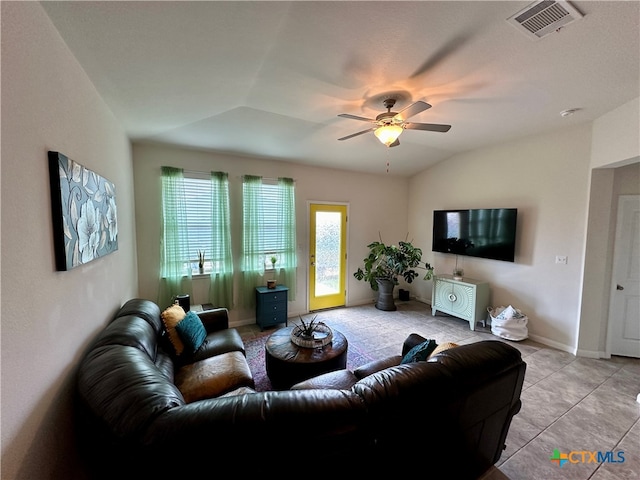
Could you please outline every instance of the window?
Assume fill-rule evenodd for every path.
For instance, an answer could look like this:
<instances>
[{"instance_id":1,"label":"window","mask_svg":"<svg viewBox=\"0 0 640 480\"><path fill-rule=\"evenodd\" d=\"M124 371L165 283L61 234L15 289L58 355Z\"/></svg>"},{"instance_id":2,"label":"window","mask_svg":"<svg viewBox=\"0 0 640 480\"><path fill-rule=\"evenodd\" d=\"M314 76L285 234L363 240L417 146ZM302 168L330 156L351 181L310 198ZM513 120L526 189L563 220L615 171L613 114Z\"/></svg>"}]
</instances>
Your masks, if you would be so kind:
<instances>
[{"instance_id":1,"label":"window","mask_svg":"<svg viewBox=\"0 0 640 480\"><path fill-rule=\"evenodd\" d=\"M228 231L228 221L214 205L214 199L219 199L221 194L219 190L220 186L213 183L209 175L197 173L185 173L184 186L186 217L186 224L188 232L188 243L185 247L184 257L193 274L199 273L199 252L204 253L204 273L219 272L223 266L225 258L224 245L225 232Z\"/></svg>"},{"instance_id":2,"label":"window","mask_svg":"<svg viewBox=\"0 0 640 480\"><path fill-rule=\"evenodd\" d=\"M213 181L208 174L200 173L184 173L183 187L186 235L180 245L180 253L185 271L190 270L192 274L199 274L199 253L203 253L205 258L204 269L204 274L223 272L226 255L226 243L225 238L229 228L228 221L228 216L223 209L219 208L217 202L222 200L226 206L227 191L225 186Z\"/></svg>"},{"instance_id":3,"label":"window","mask_svg":"<svg viewBox=\"0 0 640 480\"><path fill-rule=\"evenodd\" d=\"M265 270L273 270L278 277L278 283L285 284L289 287L289 300L295 299L295 270L297 266L295 211L295 194L294 183L292 179L281 178L276 181L263 179L259 177L246 175L243 179L243 290L246 307L255 303L255 287L265 282L263 278ZM276 258L275 269L271 262L271 256Z\"/></svg>"},{"instance_id":4,"label":"window","mask_svg":"<svg viewBox=\"0 0 640 480\"><path fill-rule=\"evenodd\" d=\"M232 307L232 286L233 264L230 239L228 176L224 172L198 173L184 173L183 170L170 167L162 167L162 190L163 232L161 248L161 284L159 300L164 304L179 293L191 293L191 276L198 273L207 274L210 278L209 301L217 305ZM203 272L199 268L199 259L201 253L204 257Z\"/></svg>"},{"instance_id":5,"label":"window","mask_svg":"<svg viewBox=\"0 0 640 480\"><path fill-rule=\"evenodd\" d=\"M287 267L287 261L289 258L285 253L289 247L284 236L282 234L283 230L290 228L281 217L281 206L283 202L282 194L282 190L276 182L270 183L263 181L262 186L263 227L262 228L263 239L264 265L265 270L271 270L278 268ZM275 267L271 260L272 256L276 259Z\"/></svg>"}]
</instances>

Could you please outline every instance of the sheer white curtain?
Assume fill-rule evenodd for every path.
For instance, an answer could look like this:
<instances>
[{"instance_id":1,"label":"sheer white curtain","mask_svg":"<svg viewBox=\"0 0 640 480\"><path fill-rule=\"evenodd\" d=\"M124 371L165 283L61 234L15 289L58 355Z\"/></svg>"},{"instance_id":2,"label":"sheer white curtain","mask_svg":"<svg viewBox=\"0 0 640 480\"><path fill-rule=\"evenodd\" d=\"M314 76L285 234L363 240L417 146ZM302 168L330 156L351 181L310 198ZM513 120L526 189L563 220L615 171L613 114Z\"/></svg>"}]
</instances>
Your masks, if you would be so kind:
<instances>
[{"instance_id":1,"label":"sheer white curtain","mask_svg":"<svg viewBox=\"0 0 640 480\"><path fill-rule=\"evenodd\" d=\"M223 172L211 172L211 222L212 228L211 243L209 249L211 253L211 268L209 294L210 302L217 306L230 308L234 307L233 296L233 259L231 247L231 236L230 227L228 174Z\"/></svg>"},{"instance_id":2,"label":"sheer white curtain","mask_svg":"<svg viewBox=\"0 0 640 480\"><path fill-rule=\"evenodd\" d=\"M289 300L294 300L296 293L296 271L297 265L296 244L295 197L295 182L289 178L280 178L274 191L274 186L264 187L263 177L246 175L243 178L243 240L242 287L243 306L250 307L255 305L255 287L265 284L265 263L273 253L278 259L276 266L278 283L286 285L289 289Z\"/></svg>"},{"instance_id":3,"label":"sheer white curtain","mask_svg":"<svg viewBox=\"0 0 640 480\"><path fill-rule=\"evenodd\" d=\"M192 283L191 270L187 261L185 264L184 252L188 250L188 234L183 171L182 169L171 167L162 167L162 235L160 245L160 274L158 296L158 303L161 308L165 308L171 304L175 296L181 294L187 294L192 295Z\"/></svg>"}]
</instances>

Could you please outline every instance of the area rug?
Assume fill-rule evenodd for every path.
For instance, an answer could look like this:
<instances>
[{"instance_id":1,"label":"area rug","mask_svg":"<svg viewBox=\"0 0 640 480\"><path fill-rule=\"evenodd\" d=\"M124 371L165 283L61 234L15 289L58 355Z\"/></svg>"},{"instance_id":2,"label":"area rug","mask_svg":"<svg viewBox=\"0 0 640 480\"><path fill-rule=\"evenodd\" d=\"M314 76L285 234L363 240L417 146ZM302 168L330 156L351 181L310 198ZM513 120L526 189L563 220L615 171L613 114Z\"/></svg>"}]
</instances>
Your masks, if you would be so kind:
<instances>
[{"instance_id":1,"label":"area rug","mask_svg":"<svg viewBox=\"0 0 640 480\"><path fill-rule=\"evenodd\" d=\"M256 391L267 391L274 390L266 373L265 362L265 351L264 346L268 337L273 332L263 332L260 336L250 339L244 340L247 361L254 378ZM356 368L374 359L355 344L349 343L347 353L347 368L352 369Z\"/></svg>"}]
</instances>

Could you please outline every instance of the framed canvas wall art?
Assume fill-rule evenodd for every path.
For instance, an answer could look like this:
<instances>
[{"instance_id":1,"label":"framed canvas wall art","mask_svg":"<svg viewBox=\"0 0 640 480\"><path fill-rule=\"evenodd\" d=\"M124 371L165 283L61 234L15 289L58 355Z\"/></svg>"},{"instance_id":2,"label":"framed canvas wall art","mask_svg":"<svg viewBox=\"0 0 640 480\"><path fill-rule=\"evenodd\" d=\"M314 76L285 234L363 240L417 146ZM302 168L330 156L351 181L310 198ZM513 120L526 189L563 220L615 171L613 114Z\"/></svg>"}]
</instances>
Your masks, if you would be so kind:
<instances>
[{"instance_id":1,"label":"framed canvas wall art","mask_svg":"<svg viewBox=\"0 0 640 480\"><path fill-rule=\"evenodd\" d=\"M59 152L48 151L55 258L56 269L60 271L69 270L118 250L118 230L115 185L101 176Z\"/></svg>"}]
</instances>

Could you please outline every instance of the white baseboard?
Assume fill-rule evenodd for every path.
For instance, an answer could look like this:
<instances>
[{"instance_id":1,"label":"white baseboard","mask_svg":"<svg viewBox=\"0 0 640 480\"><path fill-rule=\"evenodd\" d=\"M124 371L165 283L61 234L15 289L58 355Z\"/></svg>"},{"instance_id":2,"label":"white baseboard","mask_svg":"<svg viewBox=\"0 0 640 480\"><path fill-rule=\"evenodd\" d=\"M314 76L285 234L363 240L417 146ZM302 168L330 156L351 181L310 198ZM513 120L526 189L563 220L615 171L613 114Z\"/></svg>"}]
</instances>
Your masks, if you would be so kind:
<instances>
[{"instance_id":1,"label":"white baseboard","mask_svg":"<svg viewBox=\"0 0 640 480\"><path fill-rule=\"evenodd\" d=\"M571 354L576 355L576 349L572 346L566 345L551 339L537 335L533 334L529 334L529 338L537 342L557 349Z\"/></svg>"},{"instance_id":2,"label":"white baseboard","mask_svg":"<svg viewBox=\"0 0 640 480\"><path fill-rule=\"evenodd\" d=\"M431 307L431 299L424 299L424 298L420 296L416 296L415 295L414 300L425 304L430 306L428 307Z\"/></svg>"},{"instance_id":3,"label":"white baseboard","mask_svg":"<svg viewBox=\"0 0 640 480\"><path fill-rule=\"evenodd\" d=\"M598 359L607 359L612 357L603 351L599 351L580 349L554 341L545 337L530 334L529 336L532 340L557 349L580 357Z\"/></svg>"},{"instance_id":4,"label":"white baseboard","mask_svg":"<svg viewBox=\"0 0 640 480\"><path fill-rule=\"evenodd\" d=\"M242 319L229 322L229 327L232 328L236 328L240 326L251 325L256 324L256 320L254 316L253 318Z\"/></svg>"},{"instance_id":5,"label":"white baseboard","mask_svg":"<svg viewBox=\"0 0 640 480\"><path fill-rule=\"evenodd\" d=\"M589 350L579 349L576 351L576 355L581 357L599 359L607 359L611 358L611 355L607 355L606 352L602 351L595 351Z\"/></svg>"}]
</instances>

